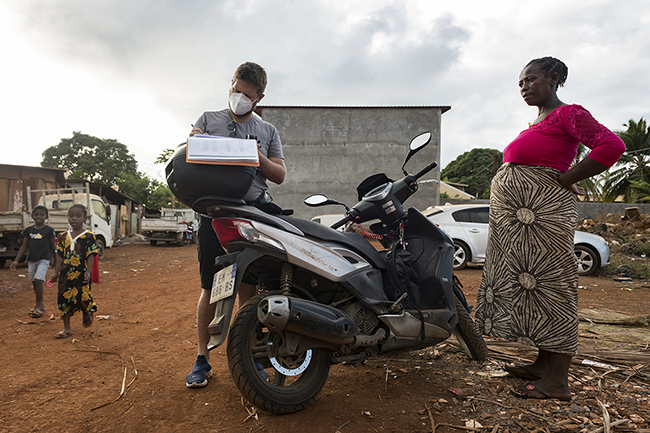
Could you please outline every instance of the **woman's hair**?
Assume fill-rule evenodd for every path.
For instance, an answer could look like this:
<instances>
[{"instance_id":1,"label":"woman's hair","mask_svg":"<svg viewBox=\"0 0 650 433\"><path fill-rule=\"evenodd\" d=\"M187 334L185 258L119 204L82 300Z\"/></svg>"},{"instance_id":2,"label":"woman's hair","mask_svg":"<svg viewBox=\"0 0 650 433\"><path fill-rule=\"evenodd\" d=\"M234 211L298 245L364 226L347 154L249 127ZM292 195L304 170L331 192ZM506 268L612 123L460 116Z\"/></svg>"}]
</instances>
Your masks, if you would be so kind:
<instances>
[{"instance_id":1,"label":"woman's hair","mask_svg":"<svg viewBox=\"0 0 650 433\"><path fill-rule=\"evenodd\" d=\"M527 67L534 64L538 65L541 71L543 72L545 77L557 72L559 75L559 79L556 87L563 87L564 83L565 83L568 76L568 68L561 60L551 57L543 57L536 59L532 60L525 66Z\"/></svg>"},{"instance_id":2,"label":"woman's hair","mask_svg":"<svg viewBox=\"0 0 650 433\"><path fill-rule=\"evenodd\" d=\"M82 212L84 217L87 217L87 211L85 206L81 204L74 204L68 208L68 212L70 212L70 210L74 208L78 208L81 209Z\"/></svg>"},{"instance_id":3,"label":"woman's hair","mask_svg":"<svg viewBox=\"0 0 650 433\"><path fill-rule=\"evenodd\" d=\"M46 218L49 217L49 213L47 207L40 205L35 207L34 207L32 211L32 215L37 211L41 211L45 213Z\"/></svg>"}]
</instances>

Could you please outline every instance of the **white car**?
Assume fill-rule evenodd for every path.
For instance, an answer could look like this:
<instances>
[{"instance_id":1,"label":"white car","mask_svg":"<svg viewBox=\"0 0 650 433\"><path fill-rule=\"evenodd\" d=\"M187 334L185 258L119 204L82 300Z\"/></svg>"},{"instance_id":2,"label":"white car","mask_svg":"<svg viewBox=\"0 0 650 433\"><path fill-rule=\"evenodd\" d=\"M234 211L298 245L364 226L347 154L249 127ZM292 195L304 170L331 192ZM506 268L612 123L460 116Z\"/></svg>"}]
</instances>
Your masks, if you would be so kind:
<instances>
[{"instance_id":1,"label":"white car","mask_svg":"<svg viewBox=\"0 0 650 433\"><path fill-rule=\"evenodd\" d=\"M429 207L422 213L453 239L455 246L454 269L462 269L469 263L484 263L487 245L489 222L489 205L485 204L475 205L450 205ZM606 241L600 236L576 230L574 241L574 250L578 265L578 275L590 275L599 267L605 267L609 265L610 252Z\"/></svg>"}]
</instances>

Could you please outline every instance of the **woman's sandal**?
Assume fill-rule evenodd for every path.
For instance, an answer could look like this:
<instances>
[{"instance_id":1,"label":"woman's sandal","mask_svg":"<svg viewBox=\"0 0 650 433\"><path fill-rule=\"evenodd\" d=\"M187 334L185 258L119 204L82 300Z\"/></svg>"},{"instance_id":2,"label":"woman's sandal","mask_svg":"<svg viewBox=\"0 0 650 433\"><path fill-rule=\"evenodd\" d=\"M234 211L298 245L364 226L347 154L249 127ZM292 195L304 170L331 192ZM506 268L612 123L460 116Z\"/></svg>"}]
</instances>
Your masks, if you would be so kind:
<instances>
[{"instance_id":1,"label":"woman's sandal","mask_svg":"<svg viewBox=\"0 0 650 433\"><path fill-rule=\"evenodd\" d=\"M504 366L504 370L513 376L527 380L531 380L532 381L542 379L543 377L535 375L530 369L523 365L518 365L516 366Z\"/></svg>"},{"instance_id":2,"label":"woman's sandal","mask_svg":"<svg viewBox=\"0 0 650 433\"><path fill-rule=\"evenodd\" d=\"M510 393L520 398L527 399L556 399L562 401L571 401L571 396L566 397L566 396L559 397L550 395L538 389L532 383L528 383L520 387L515 388L511 388Z\"/></svg>"},{"instance_id":3,"label":"woman's sandal","mask_svg":"<svg viewBox=\"0 0 650 433\"><path fill-rule=\"evenodd\" d=\"M71 334L71 332L67 331L61 331L56 334L55 333L55 338L58 339L63 339L68 338Z\"/></svg>"}]
</instances>

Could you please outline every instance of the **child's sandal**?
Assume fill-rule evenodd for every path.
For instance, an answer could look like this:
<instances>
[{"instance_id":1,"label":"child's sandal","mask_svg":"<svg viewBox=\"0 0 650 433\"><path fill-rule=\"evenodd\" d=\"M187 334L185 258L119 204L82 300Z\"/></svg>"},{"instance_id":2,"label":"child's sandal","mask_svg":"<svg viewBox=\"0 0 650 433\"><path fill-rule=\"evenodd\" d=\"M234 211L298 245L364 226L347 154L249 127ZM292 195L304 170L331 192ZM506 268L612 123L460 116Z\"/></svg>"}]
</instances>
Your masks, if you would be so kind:
<instances>
[{"instance_id":1,"label":"child's sandal","mask_svg":"<svg viewBox=\"0 0 650 433\"><path fill-rule=\"evenodd\" d=\"M83 322L82 321L84 327L87 328L91 326L93 322L93 312L88 312L90 313L84 313L84 317Z\"/></svg>"},{"instance_id":2,"label":"child's sandal","mask_svg":"<svg viewBox=\"0 0 650 433\"><path fill-rule=\"evenodd\" d=\"M44 312L44 310L33 309L29 311L28 315L33 318L39 318L43 316Z\"/></svg>"}]
</instances>

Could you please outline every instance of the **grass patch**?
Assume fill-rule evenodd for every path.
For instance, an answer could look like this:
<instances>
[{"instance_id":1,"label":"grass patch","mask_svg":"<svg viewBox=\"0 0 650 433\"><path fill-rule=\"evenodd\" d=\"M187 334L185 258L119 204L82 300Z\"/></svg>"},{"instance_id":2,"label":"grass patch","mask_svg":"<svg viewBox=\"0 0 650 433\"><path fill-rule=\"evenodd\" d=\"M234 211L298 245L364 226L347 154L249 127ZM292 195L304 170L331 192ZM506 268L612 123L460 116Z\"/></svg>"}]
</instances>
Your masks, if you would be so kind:
<instances>
[{"instance_id":1,"label":"grass patch","mask_svg":"<svg viewBox=\"0 0 650 433\"><path fill-rule=\"evenodd\" d=\"M643 239L638 239L640 240L635 240L629 244L629 248L631 249L632 253L638 256L642 256L649 257L650 255L650 243Z\"/></svg>"}]
</instances>

